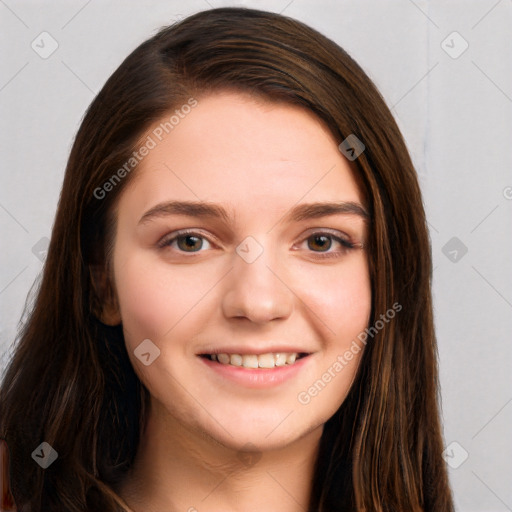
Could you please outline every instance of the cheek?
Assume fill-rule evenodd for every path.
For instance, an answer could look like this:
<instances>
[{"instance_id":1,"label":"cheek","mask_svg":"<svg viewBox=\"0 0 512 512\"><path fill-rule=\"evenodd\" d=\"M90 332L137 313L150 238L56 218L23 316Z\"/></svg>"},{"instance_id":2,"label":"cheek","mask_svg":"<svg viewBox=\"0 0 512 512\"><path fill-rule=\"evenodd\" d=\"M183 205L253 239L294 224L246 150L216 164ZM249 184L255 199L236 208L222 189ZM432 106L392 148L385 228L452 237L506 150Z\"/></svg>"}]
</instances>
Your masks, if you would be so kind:
<instances>
[{"instance_id":1,"label":"cheek","mask_svg":"<svg viewBox=\"0 0 512 512\"><path fill-rule=\"evenodd\" d=\"M367 262L363 255L358 256L345 265L320 267L313 271L303 272L297 281L312 319L315 315L319 321L315 323L322 327L322 337L334 344L350 343L351 339L367 327L371 309L371 286Z\"/></svg>"},{"instance_id":2,"label":"cheek","mask_svg":"<svg viewBox=\"0 0 512 512\"><path fill-rule=\"evenodd\" d=\"M303 290L310 290L304 293L310 312L310 318L318 319L311 325L316 325L323 343L322 350L312 371L306 375L297 398L302 407L310 413L314 411L325 421L335 413L345 398L350 389L358 368L365 346L358 338L368 325L371 309L371 285L366 258L353 259L349 264L325 268L310 275L302 281Z\"/></svg>"},{"instance_id":3,"label":"cheek","mask_svg":"<svg viewBox=\"0 0 512 512\"><path fill-rule=\"evenodd\" d=\"M184 266L173 271L169 265L163 264L155 259L134 255L116 263L116 288L123 325L126 335L126 341L131 346L147 338L159 340L176 326L187 322L187 316L195 307L211 286L210 280L199 270L188 269Z\"/></svg>"}]
</instances>

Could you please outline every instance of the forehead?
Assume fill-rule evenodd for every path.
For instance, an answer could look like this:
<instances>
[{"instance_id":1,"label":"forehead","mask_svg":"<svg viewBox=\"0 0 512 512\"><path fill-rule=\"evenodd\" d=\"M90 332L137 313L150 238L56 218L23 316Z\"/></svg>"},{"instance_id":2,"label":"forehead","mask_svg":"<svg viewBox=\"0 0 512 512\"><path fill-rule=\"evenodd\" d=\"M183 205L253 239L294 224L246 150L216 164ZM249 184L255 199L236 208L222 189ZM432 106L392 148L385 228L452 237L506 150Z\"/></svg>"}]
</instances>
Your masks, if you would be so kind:
<instances>
[{"instance_id":1,"label":"forehead","mask_svg":"<svg viewBox=\"0 0 512 512\"><path fill-rule=\"evenodd\" d=\"M208 201L225 204L228 211L245 210L248 215L260 215L264 212L278 212L300 202L327 201L345 201L362 202L361 192L354 178L354 170L338 149L338 143L322 122L311 111L288 104L262 101L245 94L225 91L197 98L197 106L181 110L179 106L151 126L141 140L151 139L154 146L136 168L136 178L124 192L144 209L159 201L174 200Z\"/></svg>"}]
</instances>

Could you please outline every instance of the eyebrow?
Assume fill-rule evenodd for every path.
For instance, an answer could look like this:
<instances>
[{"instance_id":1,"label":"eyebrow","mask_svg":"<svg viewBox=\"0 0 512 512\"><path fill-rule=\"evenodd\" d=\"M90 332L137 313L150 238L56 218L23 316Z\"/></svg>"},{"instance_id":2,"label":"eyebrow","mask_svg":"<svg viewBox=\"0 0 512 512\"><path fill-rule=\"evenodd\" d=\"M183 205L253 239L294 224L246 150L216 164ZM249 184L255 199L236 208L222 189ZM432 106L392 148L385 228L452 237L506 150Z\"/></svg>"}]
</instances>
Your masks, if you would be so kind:
<instances>
[{"instance_id":1,"label":"eyebrow","mask_svg":"<svg viewBox=\"0 0 512 512\"><path fill-rule=\"evenodd\" d=\"M219 204L195 201L168 201L156 205L143 214L138 224L142 224L148 222L155 218L173 215L179 215L190 216L200 218L212 218L222 220L229 225L231 219L230 215L226 209ZM369 220L370 216L367 211L360 203L351 201L341 201L339 202L324 202L306 203L300 204L294 207L284 216L284 220L290 222L297 222L308 219L314 219L336 214L351 215L356 215L360 217L364 220Z\"/></svg>"}]
</instances>

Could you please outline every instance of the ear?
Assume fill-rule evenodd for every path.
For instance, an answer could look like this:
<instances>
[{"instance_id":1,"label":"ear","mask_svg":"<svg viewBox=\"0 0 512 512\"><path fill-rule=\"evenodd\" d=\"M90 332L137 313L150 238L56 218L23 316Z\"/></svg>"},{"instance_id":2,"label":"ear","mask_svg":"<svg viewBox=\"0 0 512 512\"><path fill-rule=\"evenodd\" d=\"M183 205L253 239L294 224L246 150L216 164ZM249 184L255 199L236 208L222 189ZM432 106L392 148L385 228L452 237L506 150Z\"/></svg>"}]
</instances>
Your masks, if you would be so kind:
<instances>
[{"instance_id":1,"label":"ear","mask_svg":"<svg viewBox=\"0 0 512 512\"><path fill-rule=\"evenodd\" d=\"M117 295L110 279L104 266L97 265L93 265L89 267L92 286L93 290L92 305L92 313L103 323L110 326L115 326L121 324L121 318L119 304L117 299Z\"/></svg>"}]
</instances>

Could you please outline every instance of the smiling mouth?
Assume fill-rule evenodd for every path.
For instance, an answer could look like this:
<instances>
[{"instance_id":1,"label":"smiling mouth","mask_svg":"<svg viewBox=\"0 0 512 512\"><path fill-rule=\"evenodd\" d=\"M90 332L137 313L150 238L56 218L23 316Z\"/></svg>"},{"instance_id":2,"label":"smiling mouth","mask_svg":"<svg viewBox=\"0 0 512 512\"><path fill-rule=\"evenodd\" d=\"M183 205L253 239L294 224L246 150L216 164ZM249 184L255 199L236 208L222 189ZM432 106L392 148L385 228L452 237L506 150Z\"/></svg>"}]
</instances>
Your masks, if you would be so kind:
<instances>
[{"instance_id":1,"label":"smiling mouth","mask_svg":"<svg viewBox=\"0 0 512 512\"><path fill-rule=\"evenodd\" d=\"M214 361L220 364L251 369L267 369L277 367L290 366L295 364L299 360L309 355L308 353L292 353L278 352L280 353L250 354L229 354L225 353L213 354L202 354L199 356L209 360Z\"/></svg>"}]
</instances>

